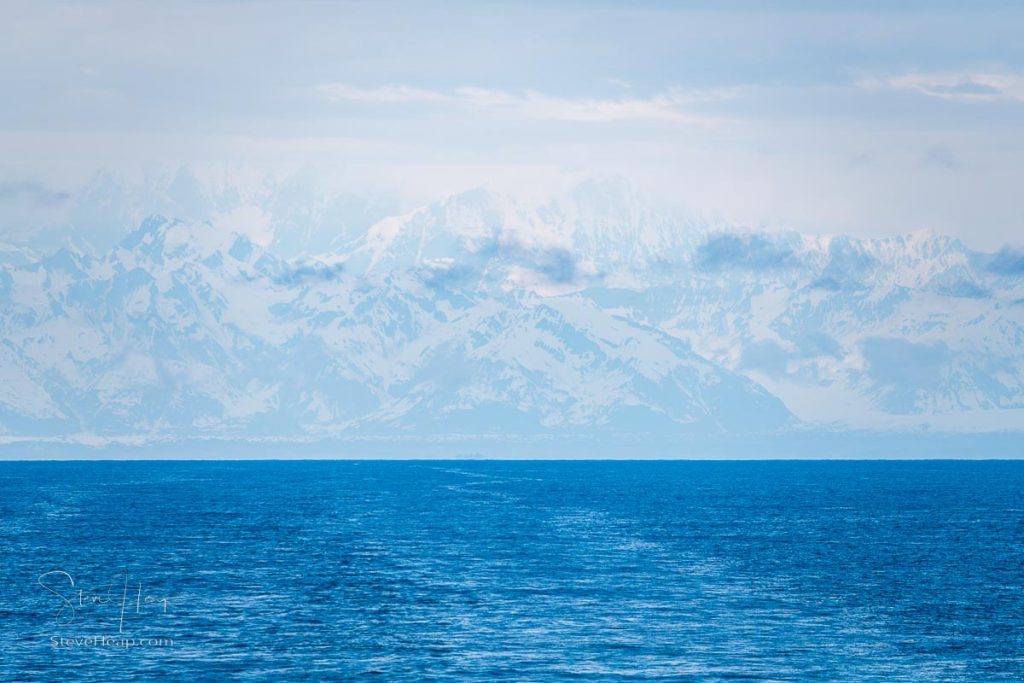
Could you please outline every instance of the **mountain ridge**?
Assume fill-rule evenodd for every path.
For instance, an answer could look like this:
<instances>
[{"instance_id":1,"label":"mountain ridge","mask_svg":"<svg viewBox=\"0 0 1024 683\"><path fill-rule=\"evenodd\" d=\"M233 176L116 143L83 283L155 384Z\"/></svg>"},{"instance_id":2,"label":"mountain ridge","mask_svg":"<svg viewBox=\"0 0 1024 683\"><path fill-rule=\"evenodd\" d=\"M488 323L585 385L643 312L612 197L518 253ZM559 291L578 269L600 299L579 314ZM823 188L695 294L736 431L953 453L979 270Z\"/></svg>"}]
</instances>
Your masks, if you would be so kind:
<instances>
[{"instance_id":1,"label":"mountain ridge","mask_svg":"<svg viewBox=\"0 0 1024 683\"><path fill-rule=\"evenodd\" d=\"M1022 431L1024 366L1016 351L1024 337L1024 275L1011 248L991 255L972 251L957 240L923 232L876 240L718 229L651 210L627 190L595 182L560 198L531 204L480 189L382 220L330 251L283 258L263 230L151 217L107 252L95 255L69 245L43 257L28 251L0 261L1 349L0 435L10 442L71 438L196 439L442 439L455 435L513 439L621 438L634 443L778 435L809 429L873 430Z\"/></svg>"}]
</instances>

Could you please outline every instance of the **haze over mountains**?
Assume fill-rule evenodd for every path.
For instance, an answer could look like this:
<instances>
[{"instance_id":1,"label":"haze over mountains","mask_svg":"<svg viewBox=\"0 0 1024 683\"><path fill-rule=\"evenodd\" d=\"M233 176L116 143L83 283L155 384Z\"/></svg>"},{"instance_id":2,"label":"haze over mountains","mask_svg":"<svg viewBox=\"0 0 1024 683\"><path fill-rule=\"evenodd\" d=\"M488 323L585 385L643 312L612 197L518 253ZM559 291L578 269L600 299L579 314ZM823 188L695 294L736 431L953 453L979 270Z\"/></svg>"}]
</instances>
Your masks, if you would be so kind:
<instances>
[{"instance_id":1,"label":"haze over mountains","mask_svg":"<svg viewBox=\"0 0 1024 683\"><path fill-rule=\"evenodd\" d=\"M252 439L355 444L447 444L454 449L497 443L623 444L623 448L676 448L710 439L781 439L806 433L1018 433L1024 425L1024 253L1008 248L996 253L976 253L957 240L923 232L875 240L732 229L653 207L623 182L591 179L539 201L477 188L415 209L388 198L311 195L298 183L246 195L229 186L210 188L181 173L165 186L161 215L143 216L129 189L111 180L70 201L91 221L89 237L56 249L7 243L0 251L0 437L9 443L93 444ZM128 221L139 223L128 235L113 236Z\"/></svg>"}]
</instances>

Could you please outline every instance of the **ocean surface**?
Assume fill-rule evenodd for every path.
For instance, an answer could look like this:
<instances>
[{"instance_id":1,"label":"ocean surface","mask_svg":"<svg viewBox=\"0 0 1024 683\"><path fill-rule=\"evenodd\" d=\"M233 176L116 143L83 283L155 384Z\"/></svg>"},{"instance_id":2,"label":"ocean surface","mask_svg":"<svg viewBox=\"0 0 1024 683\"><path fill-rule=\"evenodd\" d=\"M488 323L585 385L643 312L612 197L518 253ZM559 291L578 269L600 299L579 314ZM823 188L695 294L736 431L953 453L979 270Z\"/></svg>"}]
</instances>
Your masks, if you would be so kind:
<instances>
[{"instance_id":1,"label":"ocean surface","mask_svg":"<svg viewBox=\"0 0 1024 683\"><path fill-rule=\"evenodd\" d=\"M621 681L1024 681L1024 462L372 462L184 462L0 463L0 681Z\"/></svg>"}]
</instances>

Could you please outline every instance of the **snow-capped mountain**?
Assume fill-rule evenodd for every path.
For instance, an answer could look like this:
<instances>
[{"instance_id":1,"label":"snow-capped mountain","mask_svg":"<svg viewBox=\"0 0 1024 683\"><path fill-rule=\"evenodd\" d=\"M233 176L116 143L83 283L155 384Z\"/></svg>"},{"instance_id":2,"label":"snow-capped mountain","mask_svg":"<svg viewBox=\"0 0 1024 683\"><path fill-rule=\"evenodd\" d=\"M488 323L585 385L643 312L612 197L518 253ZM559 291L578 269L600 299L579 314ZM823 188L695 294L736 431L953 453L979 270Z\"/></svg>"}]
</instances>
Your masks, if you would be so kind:
<instances>
[{"instance_id":1,"label":"snow-capped mountain","mask_svg":"<svg viewBox=\"0 0 1024 683\"><path fill-rule=\"evenodd\" d=\"M261 176L226 169L201 171L180 167L172 171L155 170L138 179L107 171L99 172L75 192L59 192L35 183L27 184L34 192L47 195L48 215L35 217L44 224L25 224L25 217L0 214L0 229L23 238L0 240L27 244L44 253L72 239L87 251L102 254L115 247L123 238L149 216L164 215L189 223L208 222L222 230L243 232L284 258L340 247L365 233L375 222L400 212L399 202L393 197L367 193L341 192L322 187L313 173L302 172L281 177Z\"/></svg>"},{"instance_id":2,"label":"snow-capped mountain","mask_svg":"<svg viewBox=\"0 0 1024 683\"><path fill-rule=\"evenodd\" d=\"M981 255L948 238L922 233L880 240L717 230L676 214L657 212L623 184L592 180L559 197L530 202L479 189L356 229L338 223L332 238L281 249L312 218L298 210L290 222L268 225L241 205L230 207L231 220L195 221L153 217L99 256L70 245L44 257L8 246L0 263L0 431L8 439L94 435L98 438L402 438L625 438L639 444L714 435L758 435L817 428L918 428L978 431L1024 429L1024 257L1013 250ZM315 219L325 236L334 222Z\"/></svg>"},{"instance_id":3,"label":"snow-capped mountain","mask_svg":"<svg viewBox=\"0 0 1024 683\"><path fill-rule=\"evenodd\" d=\"M755 383L706 361L675 336L604 312L585 297L544 297L528 291L461 287L416 268L370 276L350 275L344 266L279 260L244 237L197 225L153 219L100 259L64 249L31 265L3 271L2 292L6 302L3 319L3 424L9 434L56 434L84 431L107 434L248 435L518 433L604 429L622 432L656 429L674 433L786 425L790 418L782 404Z\"/></svg>"},{"instance_id":4,"label":"snow-capped mountain","mask_svg":"<svg viewBox=\"0 0 1024 683\"><path fill-rule=\"evenodd\" d=\"M635 291L600 288L587 293L601 306L618 306L631 318L640 319L687 341L701 354L719 364L749 376L783 399L793 412L807 421L877 426L929 425L940 428L987 427L1018 428L1024 415L1024 367L1019 351L1024 325L1021 274L993 269L991 257L971 252L959 242L922 232L902 237L868 241L794 236L718 235L709 237L694 254L691 267L671 286Z\"/></svg>"}]
</instances>

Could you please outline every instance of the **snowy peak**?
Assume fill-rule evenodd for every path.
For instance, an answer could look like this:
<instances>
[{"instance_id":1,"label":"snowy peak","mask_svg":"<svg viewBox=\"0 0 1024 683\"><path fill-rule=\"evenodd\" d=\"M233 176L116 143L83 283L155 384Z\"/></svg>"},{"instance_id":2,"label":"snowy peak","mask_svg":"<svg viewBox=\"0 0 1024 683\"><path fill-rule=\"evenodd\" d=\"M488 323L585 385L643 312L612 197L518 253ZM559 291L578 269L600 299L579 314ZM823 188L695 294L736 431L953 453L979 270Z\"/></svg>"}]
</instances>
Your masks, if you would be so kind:
<instances>
[{"instance_id":1,"label":"snowy peak","mask_svg":"<svg viewBox=\"0 0 1024 683\"><path fill-rule=\"evenodd\" d=\"M558 195L524 200L481 188L323 238L332 248L282 256L281 206L238 204L229 187L202 192L184 175L166 185L177 202L205 202L215 213L200 220L150 217L106 251L96 253L71 243L41 256L18 246L1 265L0 429L12 437L86 433L161 438L265 436L269 438L446 438L454 434L517 435L532 438L636 434L639 442L704 434L762 434L801 426L978 430L1021 429L1024 410L1024 256L1009 247L995 254L974 253L958 241L925 232L877 240L728 229L653 210L631 190L608 180L584 183ZM319 221L323 204L295 189L293 228Z\"/></svg>"},{"instance_id":2,"label":"snowy peak","mask_svg":"<svg viewBox=\"0 0 1024 683\"><path fill-rule=\"evenodd\" d=\"M543 293L574 292L608 278L629 281L639 273L665 270L666 261L682 262L699 233L696 225L643 208L636 196L625 185L593 182L580 184L565 196L528 202L483 189L469 191L401 216L388 218L373 226L355 245L346 263L352 272L367 274L426 267L475 273L488 281L506 287L531 289Z\"/></svg>"}]
</instances>

